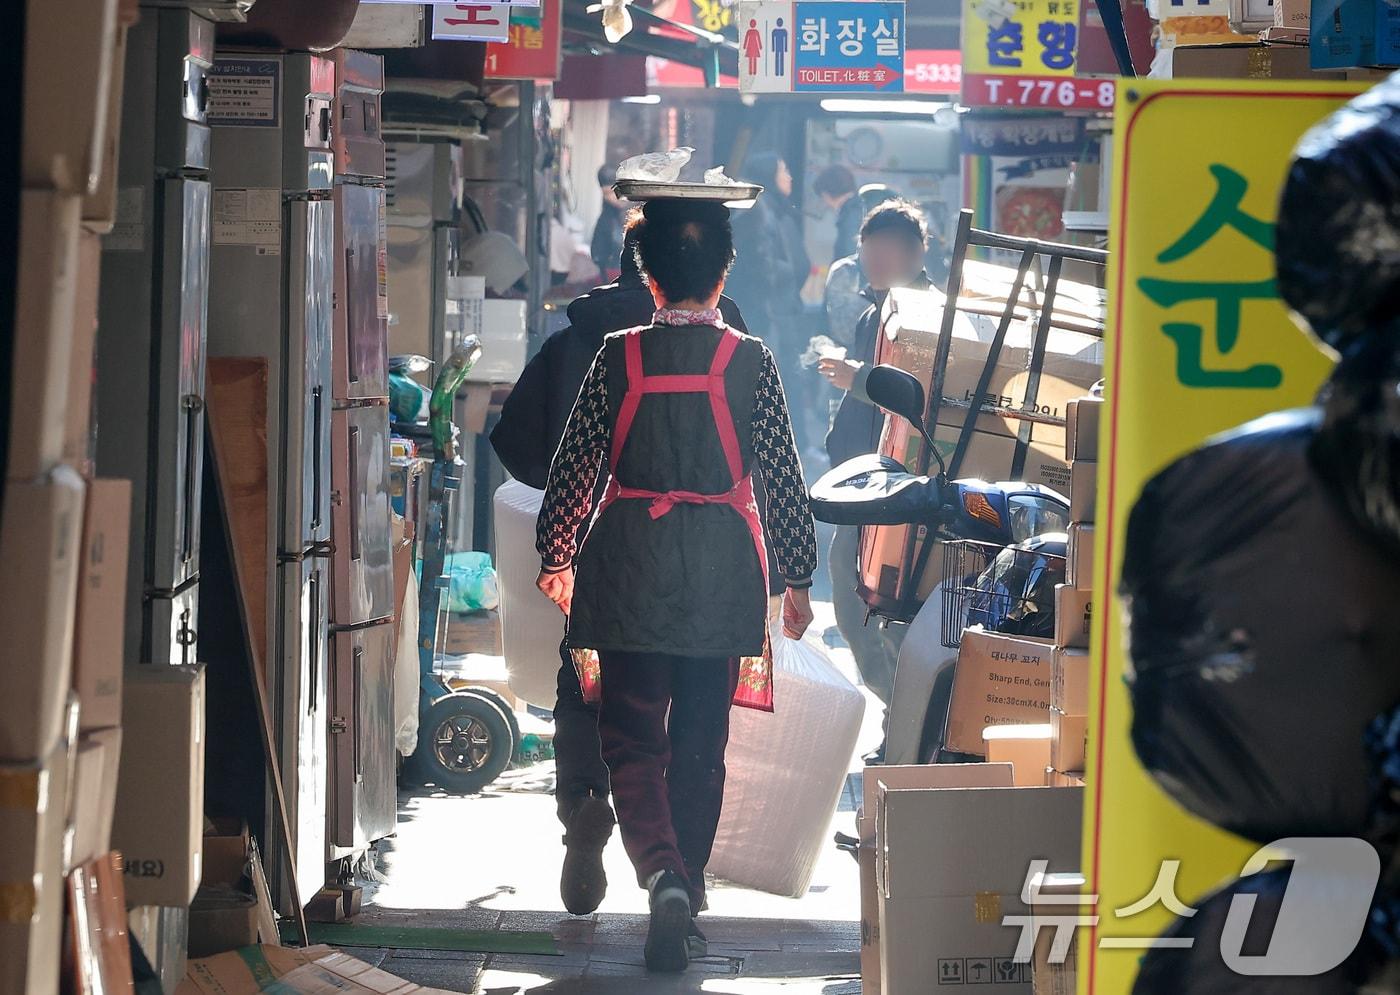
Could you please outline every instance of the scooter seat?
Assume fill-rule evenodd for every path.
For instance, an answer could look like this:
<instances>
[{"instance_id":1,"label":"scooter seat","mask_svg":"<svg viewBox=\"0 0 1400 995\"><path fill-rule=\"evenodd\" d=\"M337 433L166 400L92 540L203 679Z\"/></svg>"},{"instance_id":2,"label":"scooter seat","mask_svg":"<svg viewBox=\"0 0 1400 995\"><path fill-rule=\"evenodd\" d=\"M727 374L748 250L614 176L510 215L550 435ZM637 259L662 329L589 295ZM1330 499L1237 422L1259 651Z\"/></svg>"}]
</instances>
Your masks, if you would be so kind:
<instances>
[{"instance_id":1,"label":"scooter seat","mask_svg":"<svg viewBox=\"0 0 1400 995\"><path fill-rule=\"evenodd\" d=\"M879 454L868 454L846 461L822 476L810 489L811 510L817 520L836 525L905 525L928 521L940 504L940 489L936 478L912 474L895 458Z\"/></svg>"}]
</instances>

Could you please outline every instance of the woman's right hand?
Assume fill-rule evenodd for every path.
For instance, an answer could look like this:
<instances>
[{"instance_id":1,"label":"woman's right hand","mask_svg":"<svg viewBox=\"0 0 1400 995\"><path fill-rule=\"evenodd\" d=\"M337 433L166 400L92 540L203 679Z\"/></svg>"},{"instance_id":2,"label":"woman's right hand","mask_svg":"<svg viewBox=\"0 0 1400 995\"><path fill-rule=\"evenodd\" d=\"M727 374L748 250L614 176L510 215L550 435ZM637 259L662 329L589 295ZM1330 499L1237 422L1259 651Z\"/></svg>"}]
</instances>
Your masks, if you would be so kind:
<instances>
[{"instance_id":1,"label":"woman's right hand","mask_svg":"<svg viewBox=\"0 0 1400 995\"><path fill-rule=\"evenodd\" d=\"M785 636L794 640L801 639L815 618L810 603L810 590L806 588L787 588L784 596L782 610L783 631Z\"/></svg>"}]
</instances>

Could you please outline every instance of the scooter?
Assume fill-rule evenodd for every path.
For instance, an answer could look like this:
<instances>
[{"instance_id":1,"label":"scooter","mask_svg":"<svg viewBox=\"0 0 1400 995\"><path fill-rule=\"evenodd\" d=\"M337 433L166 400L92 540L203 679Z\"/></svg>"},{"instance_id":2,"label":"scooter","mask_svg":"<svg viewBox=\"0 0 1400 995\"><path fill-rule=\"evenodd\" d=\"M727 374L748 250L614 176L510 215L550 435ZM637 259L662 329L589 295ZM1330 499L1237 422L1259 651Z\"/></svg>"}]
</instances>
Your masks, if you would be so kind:
<instances>
[{"instance_id":1,"label":"scooter","mask_svg":"<svg viewBox=\"0 0 1400 995\"><path fill-rule=\"evenodd\" d=\"M870 371L866 393L879 407L910 422L922 435L939 468L935 476L912 474L895 458L875 453L851 459L823 475L810 489L811 509L817 520L838 525L926 525L931 539L946 542L972 540L996 553L1013 548L1016 555L1063 560L1064 529L1069 520L1069 502L1057 492L1038 484L960 479L951 481L924 420L925 398L922 383L910 373L891 366L876 366ZM943 743L958 637L971 612L991 613L987 602L975 602L958 611L946 611L951 586L976 588L981 566L969 578L949 571L911 621L899 657L888 718L884 763L917 764L957 758L944 755ZM1037 581L1045 587L1044 575L1036 574Z\"/></svg>"}]
</instances>

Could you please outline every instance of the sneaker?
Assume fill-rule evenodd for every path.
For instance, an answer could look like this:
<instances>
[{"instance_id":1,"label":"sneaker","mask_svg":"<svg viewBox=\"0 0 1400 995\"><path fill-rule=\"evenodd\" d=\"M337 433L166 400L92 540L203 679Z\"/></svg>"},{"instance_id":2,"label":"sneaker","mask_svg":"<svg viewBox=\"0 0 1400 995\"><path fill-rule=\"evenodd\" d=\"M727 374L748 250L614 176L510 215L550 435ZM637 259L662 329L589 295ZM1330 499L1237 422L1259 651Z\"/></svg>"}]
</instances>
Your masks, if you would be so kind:
<instances>
[{"instance_id":1,"label":"sneaker","mask_svg":"<svg viewBox=\"0 0 1400 995\"><path fill-rule=\"evenodd\" d=\"M563 839L566 849L561 876L560 892L565 907L572 915L588 915L597 910L606 893L607 882L602 856L616 821L612 808L603 796L589 794L580 801L569 820L568 829Z\"/></svg>"},{"instance_id":2,"label":"sneaker","mask_svg":"<svg viewBox=\"0 0 1400 995\"><path fill-rule=\"evenodd\" d=\"M672 871L662 871L653 876L649 883L651 916L645 948L645 964L649 971L671 973L685 972L689 958L689 937L692 921L692 913L688 891L680 876Z\"/></svg>"}]
</instances>

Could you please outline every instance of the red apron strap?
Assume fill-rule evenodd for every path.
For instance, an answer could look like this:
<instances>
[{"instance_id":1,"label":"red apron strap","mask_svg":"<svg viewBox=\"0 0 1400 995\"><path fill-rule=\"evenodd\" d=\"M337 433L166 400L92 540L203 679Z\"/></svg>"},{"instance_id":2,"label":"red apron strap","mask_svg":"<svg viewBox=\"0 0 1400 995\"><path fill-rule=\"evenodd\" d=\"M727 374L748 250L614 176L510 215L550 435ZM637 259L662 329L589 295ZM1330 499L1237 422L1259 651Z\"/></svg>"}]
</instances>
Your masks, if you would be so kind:
<instances>
[{"instance_id":1,"label":"red apron strap","mask_svg":"<svg viewBox=\"0 0 1400 995\"><path fill-rule=\"evenodd\" d=\"M714 418L719 437L734 484L738 485L743 477L741 456L734 419L728 405L725 381L725 373L737 349L740 337L730 329L725 329L715 353L710 372L710 385L709 394Z\"/></svg>"},{"instance_id":2,"label":"red apron strap","mask_svg":"<svg viewBox=\"0 0 1400 995\"><path fill-rule=\"evenodd\" d=\"M641 334L634 331L624 336L627 382L627 389L613 433L609 459L609 468L612 473L616 473L621 454L637 412L646 385L641 350Z\"/></svg>"}]
</instances>

